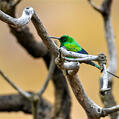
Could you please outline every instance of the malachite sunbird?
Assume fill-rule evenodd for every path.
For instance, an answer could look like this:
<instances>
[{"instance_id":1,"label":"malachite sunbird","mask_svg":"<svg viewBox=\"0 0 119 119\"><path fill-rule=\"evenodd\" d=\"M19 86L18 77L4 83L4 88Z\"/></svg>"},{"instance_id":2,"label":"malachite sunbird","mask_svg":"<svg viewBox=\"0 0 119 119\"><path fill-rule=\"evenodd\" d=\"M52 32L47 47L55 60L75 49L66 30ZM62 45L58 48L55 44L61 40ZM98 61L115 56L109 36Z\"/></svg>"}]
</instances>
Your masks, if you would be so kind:
<instances>
[{"instance_id":1,"label":"malachite sunbird","mask_svg":"<svg viewBox=\"0 0 119 119\"><path fill-rule=\"evenodd\" d=\"M64 47L66 50L75 52L83 54L87 54L88 55L87 51L86 51L74 40L75 39L67 35L64 35L59 38L57 37L51 37L49 38L58 39L60 42L60 47ZM98 65L92 61L87 61L83 63L89 64L99 69L100 70L101 70L99 65ZM109 73L114 76L118 78L119 78L119 77L112 73L108 71L108 73Z\"/></svg>"}]
</instances>

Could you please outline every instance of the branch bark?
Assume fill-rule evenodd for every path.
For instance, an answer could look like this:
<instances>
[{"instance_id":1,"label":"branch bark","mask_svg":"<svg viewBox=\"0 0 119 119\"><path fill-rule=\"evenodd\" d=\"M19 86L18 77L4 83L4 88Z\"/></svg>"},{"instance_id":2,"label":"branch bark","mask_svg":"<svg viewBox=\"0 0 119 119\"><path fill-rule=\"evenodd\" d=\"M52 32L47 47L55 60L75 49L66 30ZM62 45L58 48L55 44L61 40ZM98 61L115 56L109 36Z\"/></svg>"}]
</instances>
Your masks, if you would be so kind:
<instances>
[{"instance_id":1,"label":"branch bark","mask_svg":"<svg viewBox=\"0 0 119 119\"><path fill-rule=\"evenodd\" d=\"M106 40L108 48L109 60L108 70L113 73L115 73L117 68L117 59L116 52L115 43L113 30L111 16L111 12L112 0L103 0L102 4L99 8L101 9L99 10L95 10L97 11L102 15L104 23L105 35ZM110 91L108 91L107 95L103 96L100 95L102 101L105 107L111 107L115 105L116 105L116 103L112 93L112 90ZM113 82L112 77L109 73L108 76L108 81L109 79L108 83L109 81L108 85L109 86L107 87L112 89L113 87ZM110 115L111 117L109 118L113 119L117 119L119 117L117 112ZM100 81L100 88L102 88L103 82L103 78L105 77L101 76ZM95 6L96 5L92 4L92 1L94 4L93 0L88 0L92 7L95 8Z\"/></svg>"},{"instance_id":2,"label":"branch bark","mask_svg":"<svg viewBox=\"0 0 119 119\"><path fill-rule=\"evenodd\" d=\"M31 102L25 98L21 95L17 94L11 94L7 95L1 95L0 98L0 112L16 112L21 111L27 114L31 114ZM50 119L50 116L49 115L52 109L53 105L52 105L47 101L44 99L42 97L38 103L38 107L39 117L42 118L46 119ZM33 94L32 92L28 92L28 93Z\"/></svg>"},{"instance_id":3,"label":"branch bark","mask_svg":"<svg viewBox=\"0 0 119 119\"><path fill-rule=\"evenodd\" d=\"M98 119L103 116L106 116L111 113L115 112L115 108L111 108L113 109L111 111L107 111L107 113L108 114L104 115L104 111L106 110L110 110L110 108L103 108L99 106L90 99L88 97L85 92L77 75L77 71L79 70L75 69L71 70L62 69L62 72L63 70L65 76L67 79L67 81L69 81L75 95L77 99L84 109L89 119ZM32 17L32 22L33 22L36 29L39 35L42 39L44 43L51 53L56 56L57 55L59 50L58 49L58 48L52 40L50 40L48 33L47 33L45 28L44 27L42 23L35 12L34 13ZM28 16L29 10L31 10L31 8L30 8L29 8L25 9L25 10ZM58 116L58 113L54 113L57 114ZM71 104L69 103L68 103L69 105ZM62 115L59 116L62 117ZM31 11L30 13L32 13ZM29 18L31 18L30 16ZM63 81L65 81L64 79ZM56 88L58 88L57 86Z\"/></svg>"},{"instance_id":4,"label":"branch bark","mask_svg":"<svg viewBox=\"0 0 119 119\"><path fill-rule=\"evenodd\" d=\"M55 104L53 105L54 107L54 112L52 118L55 119L59 118L66 119L70 119L70 115L71 103L69 92L65 79L65 78L60 70L60 69L55 66L55 73L53 75L53 81L52 79L55 89ZM14 28L9 25L9 27L11 31L11 33L15 36L17 41L18 41L19 45L21 45L31 56L35 58L39 58L41 57L43 58L45 63L48 69L50 63L51 57L51 56L48 50L45 45L41 42L36 41L34 37L30 32L28 27L26 26L24 26L20 28ZM0 9L1 9L5 12L13 17L15 17L15 7L11 6L15 3L14 2L13 0L6 1L8 0L2 0L0 3ZM47 119L51 116L50 113L51 109L50 111L47 111L47 105L46 108L42 108L45 110L41 111L43 110L38 107L39 111L39 115L43 117L40 118L44 118L46 117ZM7 109L4 111L17 111L17 109L16 108L13 110L11 109L13 105L11 105L11 108L5 108ZM26 111L24 111L26 114L27 110L31 110L31 106L30 108L27 104L25 108L27 108ZM17 100L16 99L17 97L19 100L19 96L21 95L17 95L16 98L13 97L13 101ZM4 100L6 100L6 104L8 99L7 96L3 96ZM18 103L14 103L17 104L14 106L18 107L17 106L19 107ZM22 108L21 110L19 109L18 111L22 111ZM48 112L46 115L45 112Z\"/></svg>"}]
</instances>

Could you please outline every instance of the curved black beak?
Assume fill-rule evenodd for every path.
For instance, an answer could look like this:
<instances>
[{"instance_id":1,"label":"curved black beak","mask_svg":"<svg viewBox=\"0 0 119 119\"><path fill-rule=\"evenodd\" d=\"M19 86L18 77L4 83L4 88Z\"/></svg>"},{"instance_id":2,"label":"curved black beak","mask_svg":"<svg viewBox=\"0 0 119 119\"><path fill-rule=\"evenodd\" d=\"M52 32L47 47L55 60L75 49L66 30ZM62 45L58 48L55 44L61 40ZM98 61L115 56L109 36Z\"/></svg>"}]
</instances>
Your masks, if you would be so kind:
<instances>
[{"instance_id":1,"label":"curved black beak","mask_svg":"<svg viewBox=\"0 0 119 119\"><path fill-rule=\"evenodd\" d=\"M50 37L48 38L54 39L58 39L59 40L61 38L55 37Z\"/></svg>"}]
</instances>

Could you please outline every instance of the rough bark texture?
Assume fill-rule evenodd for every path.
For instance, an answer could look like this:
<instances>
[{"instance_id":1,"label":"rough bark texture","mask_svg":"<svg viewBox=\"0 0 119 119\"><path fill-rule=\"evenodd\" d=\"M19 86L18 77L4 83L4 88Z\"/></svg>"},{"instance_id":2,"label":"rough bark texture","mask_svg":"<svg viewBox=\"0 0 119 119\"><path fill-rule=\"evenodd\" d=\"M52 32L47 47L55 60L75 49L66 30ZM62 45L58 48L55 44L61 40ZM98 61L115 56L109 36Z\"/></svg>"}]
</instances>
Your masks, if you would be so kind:
<instances>
[{"instance_id":1,"label":"rough bark texture","mask_svg":"<svg viewBox=\"0 0 119 119\"><path fill-rule=\"evenodd\" d=\"M31 114L31 102L27 100L27 99L22 96L18 94L11 94L9 95L1 95L0 98L0 112L13 112L22 111L27 114ZM50 103L45 100L46 99L41 98L41 99L38 103L38 107L39 117L42 118L48 119L49 117L50 111L51 113L52 105Z\"/></svg>"}]
</instances>

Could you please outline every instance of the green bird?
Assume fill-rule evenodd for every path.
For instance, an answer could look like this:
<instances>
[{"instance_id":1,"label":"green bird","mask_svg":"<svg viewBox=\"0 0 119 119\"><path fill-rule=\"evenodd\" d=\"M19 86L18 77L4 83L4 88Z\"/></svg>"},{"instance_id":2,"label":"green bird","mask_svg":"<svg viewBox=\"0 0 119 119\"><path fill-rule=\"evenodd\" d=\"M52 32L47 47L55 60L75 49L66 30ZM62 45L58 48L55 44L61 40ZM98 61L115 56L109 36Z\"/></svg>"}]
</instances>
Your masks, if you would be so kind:
<instances>
[{"instance_id":1,"label":"green bird","mask_svg":"<svg viewBox=\"0 0 119 119\"><path fill-rule=\"evenodd\" d=\"M51 37L49 38L58 39L60 42L60 47L64 47L66 50L76 52L76 53L87 54L88 55L87 51L86 51L74 40L75 39L67 35L64 35L59 38L55 37ZM100 66L95 63L92 61L86 61L82 63L84 63L89 64L99 69L100 71L101 69L101 73L103 71ZM112 73L108 71L107 70L108 73L118 78L119 78L119 77Z\"/></svg>"},{"instance_id":2,"label":"green bird","mask_svg":"<svg viewBox=\"0 0 119 119\"><path fill-rule=\"evenodd\" d=\"M60 47L64 47L66 50L75 52L83 54L88 54L87 51L84 50L73 38L67 35L64 35L59 38L55 37L49 37L51 38L58 39L60 42ZM100 66L95 63L91 61L87 61L83 63L89 64L99 69L100 69Z\"/></svg>"}]
</instances>

